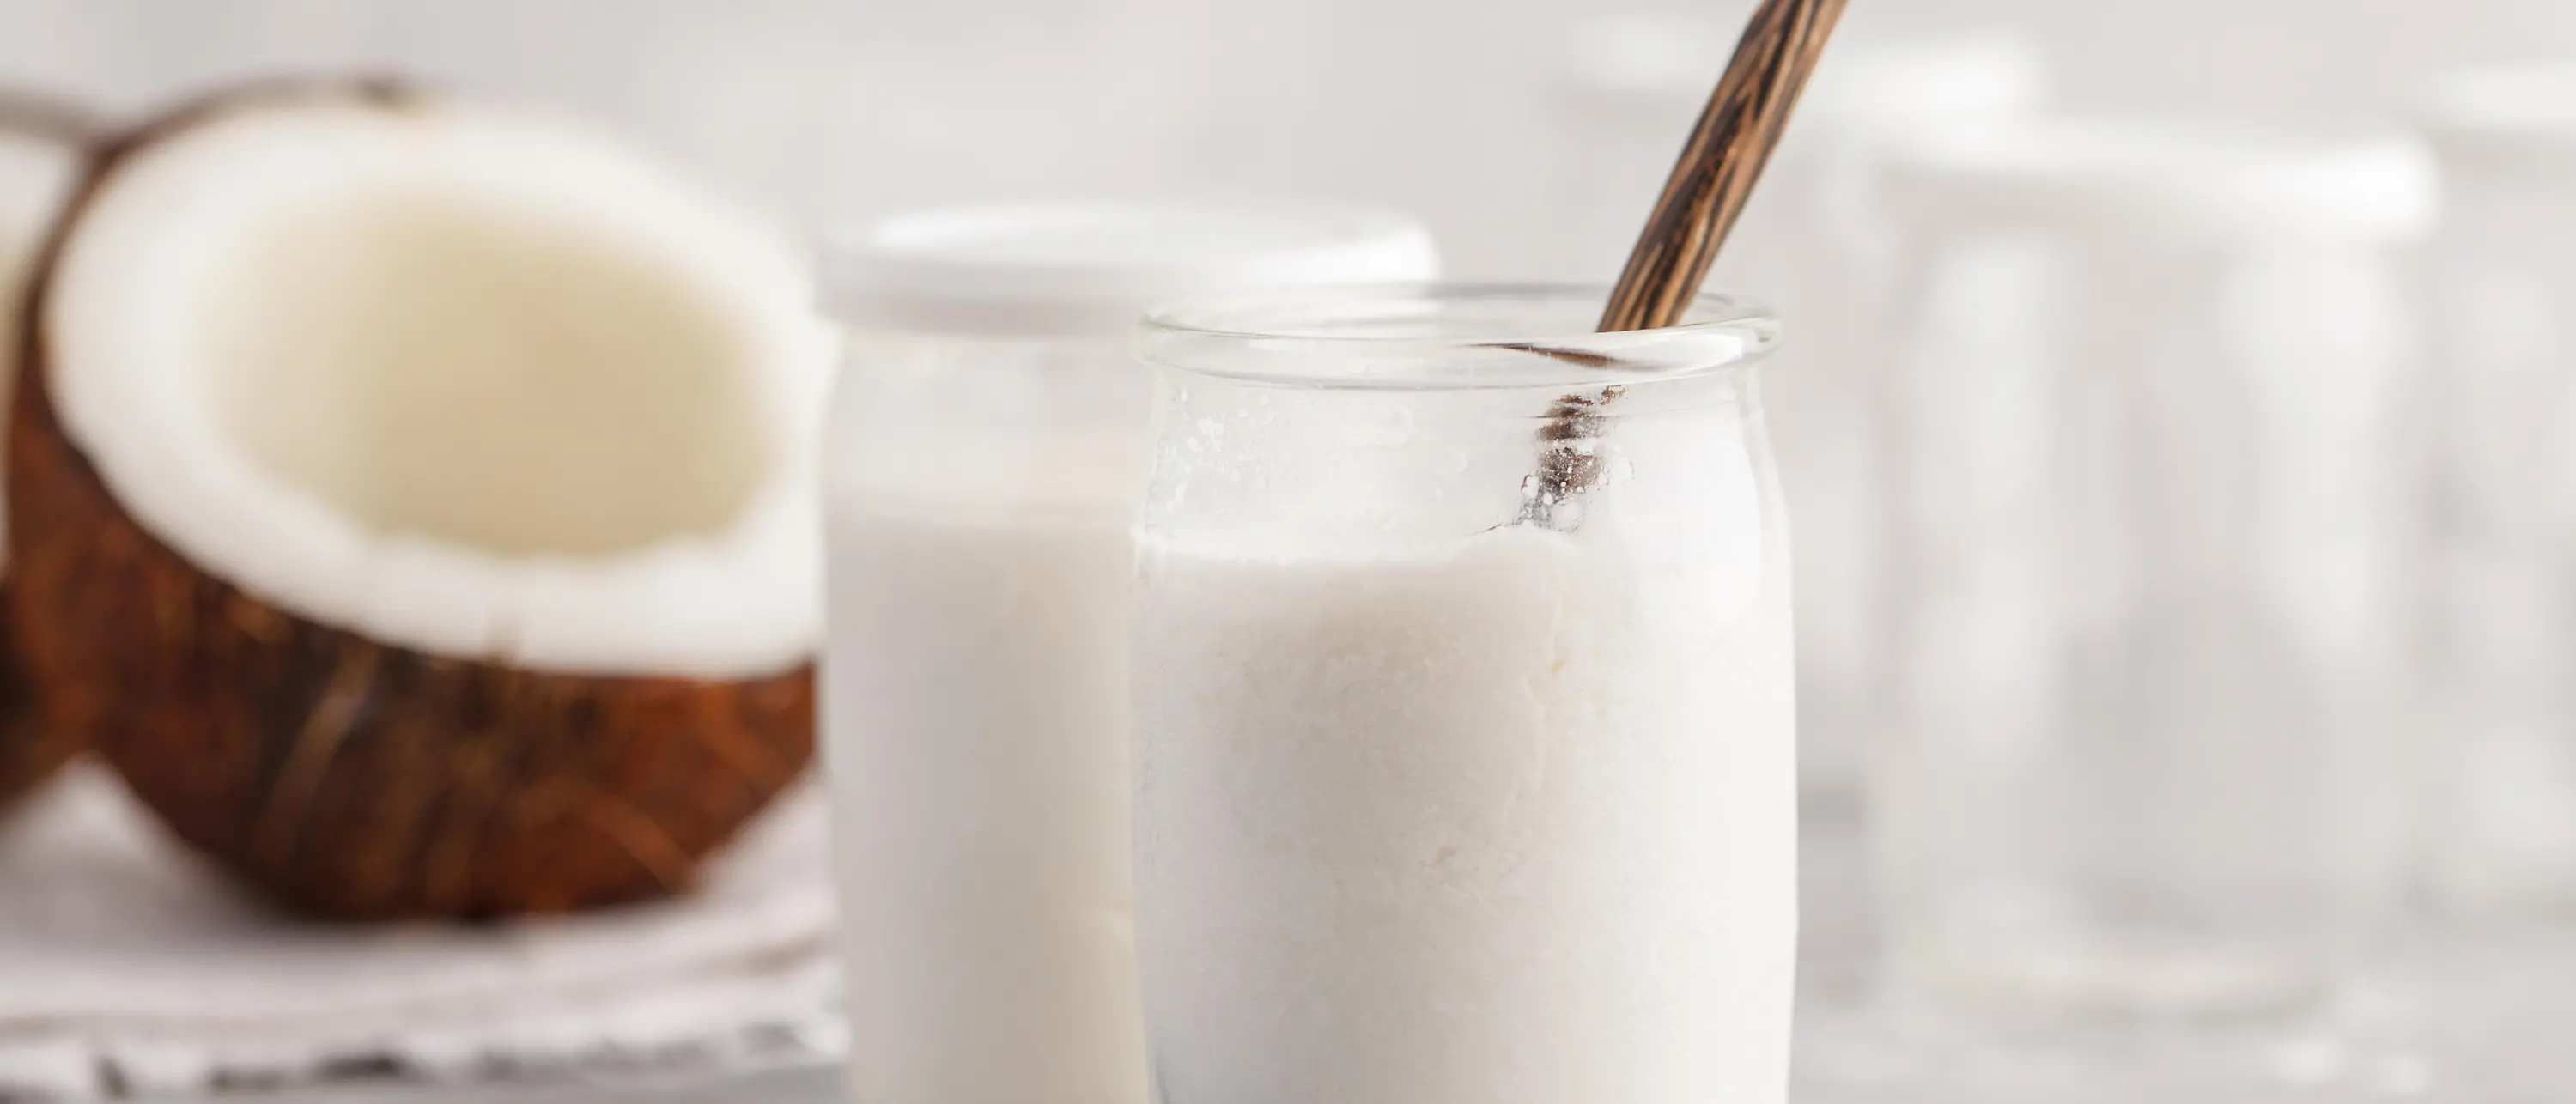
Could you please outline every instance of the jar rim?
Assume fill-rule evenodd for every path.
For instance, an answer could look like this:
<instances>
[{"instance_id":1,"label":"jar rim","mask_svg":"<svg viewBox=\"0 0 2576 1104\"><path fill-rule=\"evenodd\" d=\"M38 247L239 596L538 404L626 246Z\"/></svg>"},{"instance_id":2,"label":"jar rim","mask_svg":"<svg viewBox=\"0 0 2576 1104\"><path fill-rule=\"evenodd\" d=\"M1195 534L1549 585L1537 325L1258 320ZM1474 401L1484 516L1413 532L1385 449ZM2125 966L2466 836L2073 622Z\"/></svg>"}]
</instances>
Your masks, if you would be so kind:
<instances>
[{"instance_id":1,"label":"jar rim","mask_svg":"<svg viewBox=\"0 0 2576 1104\"><path fill-rule=\"evenodd\" d=\"M1140 322L1136 352L1148 365L1236 383L1325 390L1484 390L1621 386L1701 377L1749 369L1778 345L1781 325L1767 308L1720 294L1698 295L1681 324L1656 329L1603 333L1584 330L1610 296L1607 285L1544 283L1406 283L1267 290L1190 299L1155 308Z\"/></svg>"},{"instance_id":2,"label":"jar rim","mask_svg":"<svg viewBox=\"0 0 2576 1104\"><path fill-rule=\"evenodd\" d=\"M1428 229L1410 215L1376 208L1284 202L1140 199L1039 201L935 207L832 228L824 235L819 302L842 323L878 328L1011 336L1108 336L1122 334L1146 308L1165 299L1243 289L1435 278L1440 274L1439 252Z\"/></svg>"}]
</instances>

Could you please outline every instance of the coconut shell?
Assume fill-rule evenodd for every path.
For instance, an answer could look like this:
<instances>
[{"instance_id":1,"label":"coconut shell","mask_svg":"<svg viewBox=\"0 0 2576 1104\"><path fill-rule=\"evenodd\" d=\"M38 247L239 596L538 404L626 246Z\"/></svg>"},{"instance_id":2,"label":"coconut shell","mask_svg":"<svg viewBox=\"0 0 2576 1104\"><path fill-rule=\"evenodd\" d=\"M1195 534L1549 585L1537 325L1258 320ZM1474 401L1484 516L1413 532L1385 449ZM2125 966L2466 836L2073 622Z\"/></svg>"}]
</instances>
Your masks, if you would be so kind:
<instances>
[{"instance_id":1,"label":"coconut shell","mask_svg":"<svg viewBox=\"0 0 2576 1104\"><path fill-rule=\"evenodd\" d=\"M46 780L77 755L80 743L42 724L18 650L6 633L0 633L0 815L9 811L23 795ZM100 142L104 129L95 115L74 104L28 90L0 86L0 133L57 145L74 152ZM15 265L0 265L9 269L12 294L0 298L0 307L14 316L0 321L0 333L10 336L9 347L0 350L0 380L13 378L22 332L16 321L26 314L26 289L15 282ZM0 611L14 604L15 583L0 575ZM0 624L6 624L6 612L0 612Z\"/></svg>"},{"instance_id":2,"label":"coconut shell","mask_svg":"<svg viewBox=\"0 0 2576 1104\"><path fill-rule=\"evenodd\" d=\"M63 737L41 720L14 642L0 633L0 814L6 814L26 793L52 776L81 750L78 740ZM0 608L12 602L14 586L0 581Z\"/></svg>"},{"instance_id":3,"label":"coconut shell","mask_svg":"<svg viewBox=\"0 0 2576 1104\"><path fill-rule=\"evenodd\" d=\"M737 682L550 674L387 646L272 605L198 569L126 514L59 422L49 394L50 343L42 310L32 314L7 434L11 569L18 596L9 624L50 729L93 748L178 837L267 896L298 911L338 918L469 917L558 912L654 897L689 886L701 862L801 774L813 751L812 668ZM41 304L63 241L76 233L89 200L133 151L239 100L195 104L110 145L78 190L37 270L31 303ZM401 96L373 85L332 92L265 87L237 95Z\"/></svg>"}]
</instances>

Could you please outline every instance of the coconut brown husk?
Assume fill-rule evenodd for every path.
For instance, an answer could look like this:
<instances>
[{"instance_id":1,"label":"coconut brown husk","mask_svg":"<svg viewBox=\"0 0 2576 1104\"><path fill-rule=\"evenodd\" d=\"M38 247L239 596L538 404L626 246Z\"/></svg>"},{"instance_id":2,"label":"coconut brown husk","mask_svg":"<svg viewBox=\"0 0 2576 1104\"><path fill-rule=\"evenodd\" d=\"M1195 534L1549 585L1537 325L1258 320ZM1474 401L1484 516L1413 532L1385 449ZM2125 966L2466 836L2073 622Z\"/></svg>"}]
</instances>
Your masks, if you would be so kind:
<instances>
[{"instance_id":1,"label":"coconut brown husk","mask_svg":"<svg viewBox=\"0 0 2576 1104\"><path fill-rule=\"evenodd\" d=\"M24 795L55 774L81 751L79 741L65 736L42 721L13 641L0 634L0 816L10 811ZM13 601L12 586L0 581L0 608Z\"/></svg>"},{"instance_id":2,"label":"coconut brown husk","mask_svg":"<svg viewBox=\"0 0 2576 1104\"><path fill-rule=\"evenodd\" d=\"M42 724L15 641L0 632L0 814L5 814L28 792L51 777L80 752L79 741ZM76 152L99 144L107 131L96 115L75 104L30 90L0 86L0 133L57 145ZM7 621L7 609L14 604L16 587L0 563L0 624ZM0 302L0 307L20 318L27 317L25 287ZM0 379L7 379L19 350L14 346L0 350ZM24 337L14 319L0 322L0 332Z\"/></svg>"},{"instance_id":3,"label":"coconut brown husk","mask_svg":"<svg viewBox=\"0 0 2576 1104\"><path fill-rule=\"evenodd\" d=\"M58 421L47 384L52 368L43 311L33 311L7 434L11 575L18 594L10 626L50 728L95 749L177 836L271 898L299 911L339 918L464 917L557 912L660 896L690 885L700 863L803 771L813 752L811 667L740 683L539 673L391 647L275 607L201 571L126 514ZM195 104L111 142L77 191L36 271L30 303L42 304L57 255L79 226L89 200L133 152L254 96L333 95L403 102L408 94L376 84L325 87L262 87Z\"/></svg>"}]
</instances>

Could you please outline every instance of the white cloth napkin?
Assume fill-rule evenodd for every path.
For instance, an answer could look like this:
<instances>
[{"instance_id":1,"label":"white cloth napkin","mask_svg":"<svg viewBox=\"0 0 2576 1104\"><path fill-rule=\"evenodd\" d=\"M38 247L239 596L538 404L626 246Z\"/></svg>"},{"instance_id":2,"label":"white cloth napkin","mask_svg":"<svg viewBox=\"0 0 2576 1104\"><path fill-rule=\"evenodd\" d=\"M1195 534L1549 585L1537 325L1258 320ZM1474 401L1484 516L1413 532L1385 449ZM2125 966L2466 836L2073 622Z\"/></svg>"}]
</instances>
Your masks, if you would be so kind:
<instances>
[{"instance_id":1,"label":"white cloth napkin","mask_svg":"<svg viewBox=\"0 0 2576 1104\"><path fill-rule=\"evenodd\" d=\"M344 927L303 923L258 907L168 839L110 775L83 767L0 824L0 1100L179 1093L373 1075L456 1078L599 1066L786 1061L836 1053L841 1046L823 810L816 793L797 793L751 830L691 898L575 918L478 926Z\"/></svg>"}]
</instances>

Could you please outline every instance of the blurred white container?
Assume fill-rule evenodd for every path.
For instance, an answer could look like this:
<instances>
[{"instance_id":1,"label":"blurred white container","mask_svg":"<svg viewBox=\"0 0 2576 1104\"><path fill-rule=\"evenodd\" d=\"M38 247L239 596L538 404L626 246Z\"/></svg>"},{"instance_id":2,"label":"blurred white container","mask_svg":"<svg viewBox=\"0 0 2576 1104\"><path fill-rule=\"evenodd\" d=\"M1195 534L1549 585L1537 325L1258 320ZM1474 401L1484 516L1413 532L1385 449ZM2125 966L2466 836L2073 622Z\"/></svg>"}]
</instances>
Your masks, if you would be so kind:
<instances>
[{"instance_id":1,"label":"blurred white container","mask_svg":"<svg viewBox=\"0 0 2576 1104\"><path fill-rule=\"evenodd\" d=\"M2435 531L2440 685L2436 713L2446 770L2437 844L2437 876L2450 902L2471 912L2540 911L2576 916L2576 62L2459 72L2440 84L2429 120L2454 202L2432 266L2440 335L2440 513Z\"/></svg>"},{"instance_id":2,"label":"blurred white container","mask_svg":"<svg viewBox=\"0 0 2576 1104\"><path fill-rule=\"evenodd\" d=\"M860 228L829 243L824 300L849 327L848 365L834 400L826 464L828 639L822 686L826 761L834 800L855 1097L873 1104L1146 1104L1150 1098L1133 950L1129 833L1128 594L1135 563L1130 530L1151 437L1150 379L1129 348L1144 308L1167 297L1282 285L1430 279L1439 267L1429 235L1411 219L1369 211L1279 206L1052 204L939 210Z\"/></svg>"},{"instance_id":3,"label":"blurred white container","mask_svg":"<svg viewBox=\"0 0 2576 1104\"><path fill-rule=\"evenodd\" d=\"M1893 239L1869 193L1877 163L1894 142L1926 124L2032 111L2041 105L2048 84L2041 50L2031 37L2006 29L1913 34L1872 24L1869 13L1854 13L1827 51L1783 144L1710 280L1779 311L1796 338L1763 378L1785 486L1795 506L1802 776L1820 796L1853 790L1863 746L1884 720L1882 531L1873 391L1880 374L1868 361L1866 335L1883 326L1884 295ZM1585 23L1570 42L1558 103L1548 219L1558 237L1545 260L1552 278L1616 276L1680 148L1755 7L1737 0L1707 12L1615 15Z\"/></svg>"},{"instance_id":4,"label":"blurred white container","mask_svg":"<svg viewBox=\"0 0 2576 1104\"><path fill-rule=\"evenodd\" d=\"M2017 1012L2184 1016L2287 1008L2330 989L2396 901L2409 849L2402 714L2415 658L2407 555L2421 464L2407 446L2419 340L2398 254L2431 232L2438 206L2431 154L2405 135L2328 125L2264 130L2149 119L2055 118L1931 131L1893 166L1887 195L1908 224L1891 430L1902 721L1875 764L1873 796L1892 964L1903 984Z\"/></svg>"}]
</instances>

